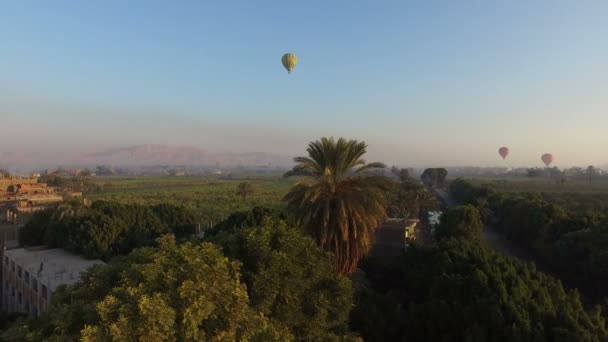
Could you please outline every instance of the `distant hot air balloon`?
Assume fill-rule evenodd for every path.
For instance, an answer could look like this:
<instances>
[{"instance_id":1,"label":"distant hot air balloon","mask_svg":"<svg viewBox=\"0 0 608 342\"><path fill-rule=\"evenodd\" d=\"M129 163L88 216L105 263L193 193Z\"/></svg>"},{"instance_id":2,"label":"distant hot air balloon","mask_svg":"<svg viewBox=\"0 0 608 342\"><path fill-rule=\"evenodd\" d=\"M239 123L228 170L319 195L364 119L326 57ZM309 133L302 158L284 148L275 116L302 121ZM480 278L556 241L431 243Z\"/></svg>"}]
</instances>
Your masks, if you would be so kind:
<instances>
[{"instance_id":1,"label":"distant hot air balloon","mask_svg":"<svg viewBox=\"0 0 608 342\"><path fill-rule=\"evenodd\" d=\"M547 167L552 163L554 158L552 154L548 153L546 153L541 156L541 159L543 162Z\"/></svg>"},{"instance_id":2,"label":"distant hot air balloon","mask_svg":"<svg viewBox=\"0 0 608 342\"><path fill-rule=\"evenodd\" d=\"M507 157L510 151L508 147L502 146L504 147L500 147L498 151L499 155L501 156L503 160Z\"/></svg>"},{"instance_id":3,"label":"distant hot air balloon","mask_svg":"<svg viewBox=\"0 0 608 342\"><path fill-rule=\"evenodd\" d=\"M292 53L287 53L282 56L281 60L282 64L288 72L289 74L293 68L297 65L298 60L296 55Z\"/></svg>"}]
</instances>

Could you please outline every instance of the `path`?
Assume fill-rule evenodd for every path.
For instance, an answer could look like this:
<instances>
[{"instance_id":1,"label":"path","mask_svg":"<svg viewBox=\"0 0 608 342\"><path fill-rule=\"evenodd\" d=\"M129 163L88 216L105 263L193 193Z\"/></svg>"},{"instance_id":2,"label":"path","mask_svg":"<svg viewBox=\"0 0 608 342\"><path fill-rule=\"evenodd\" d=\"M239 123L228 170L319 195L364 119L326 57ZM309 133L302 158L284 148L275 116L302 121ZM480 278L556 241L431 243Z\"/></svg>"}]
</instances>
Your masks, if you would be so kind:
<instances>
[{"instance_id":1,"label":"path","mask_svg":"<svg viewBox=\"0 0 608 342\"><path fill-rule=\"evenodd\" d=\"M529 263L534 263L537 269L546 273L551 273L548 267L541 262L530 253L508 239L500 232L493 227L485 225L483 231L484 238L493 249L505 255L513 257ZM446 207L456 206L457 204L449 195L446 191L437 189L434 191L440 200Z\"/></svg>"}]
</instances>

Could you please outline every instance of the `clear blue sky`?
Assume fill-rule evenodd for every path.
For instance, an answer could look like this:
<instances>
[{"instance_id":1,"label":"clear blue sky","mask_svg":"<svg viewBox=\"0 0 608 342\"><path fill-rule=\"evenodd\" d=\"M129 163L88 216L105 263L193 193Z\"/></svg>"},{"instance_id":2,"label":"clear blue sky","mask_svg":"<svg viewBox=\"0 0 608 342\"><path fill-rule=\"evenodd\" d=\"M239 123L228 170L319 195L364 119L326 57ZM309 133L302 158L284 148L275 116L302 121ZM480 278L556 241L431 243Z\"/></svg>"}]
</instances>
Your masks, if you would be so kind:
<instances>
[{"instance_id":1,"label":"clear blue sky","mask_svg":"<svg viewBox=\"0 0 608 342\"><path fill-rule=\"evenodd\" d=\"M83 150L148 143L189 144L213 150L266 151L290 155L303 153L306 143L323 135L342 136L367 140L373 158L402 165L500 165L496 149L502 145L511 146L513 165L540 165L539 154L553 151L558 166L608 163L608 1L288 1L20 1L2 1L0 15L0 102L0 152L16 148L33 150L40 149ZM280 65L281 54L290 51L299 55L299 64L290 76Z\"/></svg>"}]
</instances>

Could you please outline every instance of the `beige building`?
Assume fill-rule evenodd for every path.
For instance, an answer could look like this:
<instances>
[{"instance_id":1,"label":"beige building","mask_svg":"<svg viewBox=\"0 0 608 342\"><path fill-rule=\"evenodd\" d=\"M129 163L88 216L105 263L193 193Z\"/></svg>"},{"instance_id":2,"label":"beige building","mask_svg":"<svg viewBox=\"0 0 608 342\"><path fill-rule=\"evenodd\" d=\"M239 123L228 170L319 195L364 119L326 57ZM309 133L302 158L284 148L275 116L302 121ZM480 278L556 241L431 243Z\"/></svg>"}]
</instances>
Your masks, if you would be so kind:
<instances>
[{"instance_id":1,"label":"beige building","mask_svg":"<svg viewBox=\"0 0 608 342\"><path fill-rule=\"evenodd\" d=\"M30 218L32 213L59 205L64 201L64 197L65 189L57 187L49 186L45 183L38 183L38 178L27 178L13 177L0 179L0 223L4 222L14 224L23 224ZM82 192L70 192L69 197L82 197Z\"/></svg>"},{"instance_id":2,"label":"beige building","mask_svg":"<svg viewBox=\"0 0 608 342\"><path fill-rule=\"evenodd\" d=\"M96 264L105 264L99 260L88 260L59 248L53 249L46 249L34 248L28 249L21 248L4 251L2 263L2 298L1 305L2 311L9 313L21 312L35 317L48 308L53 291L60 285L70 285L75 283L80 279L81 273Z\"/></svg>"}]
</instances>

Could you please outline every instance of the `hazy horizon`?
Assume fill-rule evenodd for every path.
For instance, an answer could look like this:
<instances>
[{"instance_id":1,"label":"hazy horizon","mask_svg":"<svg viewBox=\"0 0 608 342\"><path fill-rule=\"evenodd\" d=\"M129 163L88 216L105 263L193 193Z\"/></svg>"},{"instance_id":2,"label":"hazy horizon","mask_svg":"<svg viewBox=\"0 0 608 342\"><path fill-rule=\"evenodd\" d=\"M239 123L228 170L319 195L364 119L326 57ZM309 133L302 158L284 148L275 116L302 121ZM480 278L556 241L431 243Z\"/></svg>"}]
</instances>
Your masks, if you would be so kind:
<instances>
[{"instance_id":1,"label":"hazy horizon","mask_svg":"<svg viewBox=\"0 0 608 342\"><path fill-rule=\"evenodd\" d=\"M471 1L467 5L445 1L417 2L371 2L367 3L310 1L301 3L239 2L208 4L194 1L175 4L147 1L86 3L65 1L50 3L26 1L4 5L0 20L0 153L38 154L59 158L120 147L150 144L194 146L212 152L264 152L289 158L304 154L307 143L323 136L343 137L367 141L370 160L403 166L541 166L540 155L547 152L555 154L555 167L608 165L608 114L606 95L608 80L608 20L608 1L511 2L502 4ZM297 54L300 62L290 76L280 65L280 56L287 51ZM509 146L511 153L505 163L497 154L499 146Z\"/></svg>"}]
</instances>

